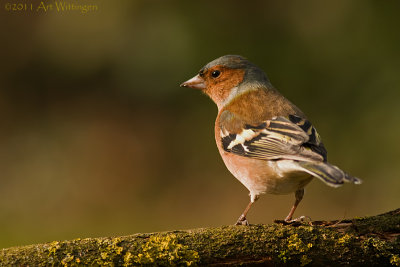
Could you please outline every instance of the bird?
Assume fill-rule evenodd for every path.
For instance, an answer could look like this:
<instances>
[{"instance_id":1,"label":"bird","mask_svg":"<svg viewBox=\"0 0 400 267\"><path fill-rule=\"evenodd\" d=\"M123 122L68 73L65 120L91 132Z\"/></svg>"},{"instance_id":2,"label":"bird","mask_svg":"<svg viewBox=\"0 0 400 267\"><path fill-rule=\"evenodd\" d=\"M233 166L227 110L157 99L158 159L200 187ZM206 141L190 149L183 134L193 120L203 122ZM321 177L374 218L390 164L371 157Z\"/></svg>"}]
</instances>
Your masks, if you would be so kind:
<instances>
[{"instance_id":1,"label":"bird","mask_svg":"<svg viewBox=\"0 0 400 267\"><path fill-rule=\"evenodd\" d=\"M329 186L334 187L340 186L345 182L361 184L362 180L348 174L327 161L327 152L319 134L303 112L285 97L272 85L264 71L244 57L237 55L225 55L210 62L200 69L197 75L183 83L179 86L197 89L209 96L217 106L218 114L215 123L215 140L220 154L228 170L249 190L250 202L237 220L236 225L249 225L247 215L254 202L263 194L295 194L295 200L293 205L284 221L290 223L298 219L292 219L295 211L304 196L304 188L313 178L317 178Z\"/></svg>"}]
</instances>

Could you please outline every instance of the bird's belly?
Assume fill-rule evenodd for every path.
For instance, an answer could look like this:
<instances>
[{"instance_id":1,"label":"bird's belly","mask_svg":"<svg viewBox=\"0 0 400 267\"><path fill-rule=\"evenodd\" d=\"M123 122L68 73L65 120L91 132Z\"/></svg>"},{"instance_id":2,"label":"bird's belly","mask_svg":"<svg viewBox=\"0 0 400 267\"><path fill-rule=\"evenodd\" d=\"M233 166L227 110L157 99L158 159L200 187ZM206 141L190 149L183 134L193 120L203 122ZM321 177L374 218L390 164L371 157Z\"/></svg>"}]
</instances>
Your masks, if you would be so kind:
<instances>
[{"instance_id":1,"label":"bird's belly","mask_svg":"<svg viewBox=\"0 0 400 267\"><path fill-rule=\"evenodd\" d=\"M258 195L267 193L272 194L287 194L292 193L304 187L312 180L312 176L298 169L293 161L289 160L285 160L269 161L247 158L237 155L231 154L227 157L223 157L225 164L230 172L249 190L252 197L257 197Z\"/></svg>"},{"instance_id":2,"label":"bird's belly","mask_svg":"<svg viewBox=\"0 0 400 267\"><path fill-rule=\"evenodd\" d=\"M265 193L276 194L288 194L296 191L304 187L312 180L312 176L304 172L298 171L294 171L292 172L288 172L281 176L276 175L266 179L266 189Z\"/></svg>"}]
</instances>

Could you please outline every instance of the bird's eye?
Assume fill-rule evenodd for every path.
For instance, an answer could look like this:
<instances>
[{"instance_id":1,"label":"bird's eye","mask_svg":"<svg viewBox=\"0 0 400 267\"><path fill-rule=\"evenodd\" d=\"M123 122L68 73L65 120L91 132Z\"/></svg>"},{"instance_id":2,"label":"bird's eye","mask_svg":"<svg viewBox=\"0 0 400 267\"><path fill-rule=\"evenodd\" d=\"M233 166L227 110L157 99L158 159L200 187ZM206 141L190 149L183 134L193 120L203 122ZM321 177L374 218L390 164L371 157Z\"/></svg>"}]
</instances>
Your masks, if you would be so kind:
<instances>
[{"instance_id":1,"label":"bird's eye","mask_svg":"<svg viewBox=\"0 0 400 267\"><path fill-rule=\"evenodd\" d=\"M220 74L220 71L218 70L216 70L212 72L211 75L213 78L217 78Z\"/></svg>"}]
</instances>

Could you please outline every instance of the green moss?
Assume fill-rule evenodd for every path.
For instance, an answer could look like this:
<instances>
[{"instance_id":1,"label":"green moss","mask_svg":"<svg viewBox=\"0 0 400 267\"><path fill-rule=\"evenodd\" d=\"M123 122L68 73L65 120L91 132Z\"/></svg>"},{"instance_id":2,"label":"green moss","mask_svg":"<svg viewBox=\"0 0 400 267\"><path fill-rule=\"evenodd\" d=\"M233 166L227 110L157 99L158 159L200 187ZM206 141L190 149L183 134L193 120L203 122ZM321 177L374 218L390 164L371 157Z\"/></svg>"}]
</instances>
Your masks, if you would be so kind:
<instances>
[{"instance_id":1,"label":"green moss","mask_svg":"<svg viewBox=\"0 0 400 267\"><path fill-rule=\"evenodd\" d=\"M196 264L199 260L199 256L197 252L188 248L188 246L179 243L175 234L169 234L171 235L159 236L154 236L150 237L148 241L142 246L140 251L137 255L133 256L130 255L125 257L124 262L126 266L132 263L143 265L173 266L191 266Z\"/></svg>"},{"instance_id":2,"label":"green moss","mask_svg":"<svg viewBox=\"0 0 400 267\"><path fill-rule=\"evenodd\" d=\"M393 211L381 215L357 219L353 221L355 228L359 234L367 234L373 232L378 233L391 232L395 233L400 231L400 209Z\"/></svg>"},{"instance_id":3,"label":"green moss","mask_svg":"<svg viewBox=\"0 0 400 267\"><path fill-rule=\"evenodd\" d=\"M394 254L395 248L393 247L393 243L391 242L374 237L370 237L362 241L361 246L364 251L370 255L375 255L373 256L377 258L388 259L391 265L400 266L400 258L398 254Z\"/></svg>"},{"instance_id":4,"label":"green moss","mask_svg":"<svg viewBox=\"0 0 400 267\"><path fill-rule=\"evenodd\" d=\"M124 255L123 266L126 267L132 265L133 263L134 255L133 257L132 253L128 252Z\"/></svg>"},{"instance_id":5,"label":"green moss","mask_svg":"<svg viewBox=\"0 0 400 267\"><path fill-rule=\"evenodd\" d=\"M330 259L336 261L346 263L350 257L351 258L357 255L355 249L359 241L357 236L349 233L340 233L330 228L318 226L309 226L303 225L298 227L284 226L278 226L273 232L274 236L271 239L271 250L275 252L275 264L290 263L296 263L303 266L312 263L317 264L315 261L318 256L319 258L317 262L326 264L330 261L324 262L325 258L326 257L320 258L321 251L325 251L326 254L330 254ZM333 250L335 253L331 254Z\"/></svg>"},{"instance_id":6,"label":"green moss","mask_svg":"<svg viewBox=\"0 0 400 267\"><path fill-rule=\"evenodd\" d=\"M400 266L400 256L396 254L397 255L392 255L391 259L390 257L390 262L391 264L396 266Z\"/></svg>"},{"instance_id":7,"label":"green moss","mask_svg":"<svg viewBox=\"0 0 400 267\"><path fill-rule=\"evenodd\" d=\"M256 265L305 265L328 266L333 262L337 265L348 264L355 266L368 266L372 265L381 266L400 266L399 250L400 246L400 222L400 209L389 214L377 216L376 218L363 218L345 222L340 227L330 224L326 226L292 225L273 224L269 225L231 226L161 233L141 234L115 238L91 238L18 247L0 250L0 266L128 266L151 265L178 266L224 264L251 266ZM387 224L382 226L381 221Z\"/></svg>"},{"instance_id":8,"label":"green moss","mask_svg":"<svg viewBox=\"0 0 400 267\"><path fill-rule=\"evenodd\" d=\"M342 236L338 238L337 243L340 245L345 245L349 243L351 241L352 237L348 234L347 233Z\"/></svg>"},{"instance_id":9,"label":"green moss","mask_svg":"<svg viewBox=\"0 0 400 267\"><path fill-rule=\"evenodd\" d=\"M61 247L59 242L58 241L54 241L49 244L48 253L48 255L49 257L57 255L56 254L58 249Z\"/></svg>"},{"instance_id":10,"label":"green moss","mask_svg":"<svg viewBox=\"0 0 400 267\"><path fill-rule=\"evenodd\" d=\"M61 260L61 264L64 266L68 266L68 262L69 263L73 262L74 258L74 256L69 253L67 253L67 255Z\"/></svg>"},{"instance_id":11,"label":"green moss","mask_svg":"<svg viewBox=\"0 0 400 267\"><path fill-rule=\"evenodd\" d=\"M98 238L96 239L77 239L70 241L61 242L57 241L44 245L46 256L47 254L48 259L43 258L43 262L48 262L52 265L72 266L89 265L93 265L110 266L121 265L120 263L125 255L123 255L125 248L121 245L123 241L121 238ZM39 261L38 265L47 265Z\"/></svg>"},{"instance_id":12,"label":"green moss","mask_svg":"<svg viewBox=\"0 0 400 267\"><path fill-rule=\"evenodd\" d=\"M388 248L387 242L375 237L370 237L362 241L362 248L367 252L369 252L371 250L379 252L380 253L375 255L380 256L381 256L382 253L386 252L389 247Z\"/></svg>"},{"instance_id":13,"label":"green moss","mask_svg":"<svg viewBox=\"0 0 400 267\"><path fill-rule=\"evenodd\" d=\"M308 258L306 254L313 246L313 245L314 244L305 242L301 239L297 233L296 234L292 234L287 240L286 248L281 249L281 251L278 256L285 264L288 260L291 260L294 255L300 255L300 261L302 266L303 266L311 262L311 259Z\"/></svg>"},{"instance_id":14,"label":"green moss","mask_svg":"<svg viewBox=\"0 0 400 267\"><path fill-rule=\"evenodd\" d=\"M300 265L303 266L304 266L311 263L312 261L311 259L306 256L308 255L302 255L301 259L300 260Z\"/></svg>"},{"instance_id":15,"label":"green moss","mask_svg":"<svg viewBox=\"0 0 400 267\"><path fill-rule=\"evenodd\" d=\"M291 227L282 227L277 229L277 239L274 243L277 245L273 249L278 252L277 255L278 260L284 263L291 261L297 261L302 266L306 265L312 262L312 259L308 255L311 250L315 244L316 239L312 233L316 231L313 227L307 226L302 226L297 228Z\"/></svg>"},{"instance_id":16,"label":"green moss","mask_svg":"<svg viewBox=\"0 0 400 267\"><path fill-rule=\"evenodd\" d=\"M94 260L92 263L97 264L104 266L114 266L115 262L119 257L122 253L124 249L123 247L118 245L122 242L120 238L113 238L111 239L103 239L97 240L98 245L99 249L99 253L100 257Z\"/></svg>"}]
</instances>

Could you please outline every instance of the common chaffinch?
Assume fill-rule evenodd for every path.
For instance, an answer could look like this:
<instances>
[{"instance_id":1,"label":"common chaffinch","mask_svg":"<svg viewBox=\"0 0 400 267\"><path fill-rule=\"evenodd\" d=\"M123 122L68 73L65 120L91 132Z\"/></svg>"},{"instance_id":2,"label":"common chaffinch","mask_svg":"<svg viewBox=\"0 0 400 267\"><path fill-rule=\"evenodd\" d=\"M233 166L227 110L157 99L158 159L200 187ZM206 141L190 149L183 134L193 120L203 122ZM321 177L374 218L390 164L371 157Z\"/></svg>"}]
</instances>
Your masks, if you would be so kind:
<instances>
[{"instance_id":1,"label":"common chaffinch","mask_svg":"<svg viewBox=\"0 0 400 267\"><path fill-rule=\"evenodd\" d=\"M279 93L271 84L265 73L259 68L242 56L234 55L226 55L212 61L203 67L195 77L181 84L182 87L188 87L200 90L206 94L214 101L218 108L218 113L215 124L215 139L220 154L227 168L250 192L250 202L237 221L236 225L249 225L246 216L252 204L264 193L281 194L295 193L295 201L285 221L290 222L294 213L304 194L304 187L315 177L332 187L337 187L346 182L360 184L361 180L346 173L337 167L327 162L327 152L318 133L301 110Z\"/></svg>"}]
</instances>

